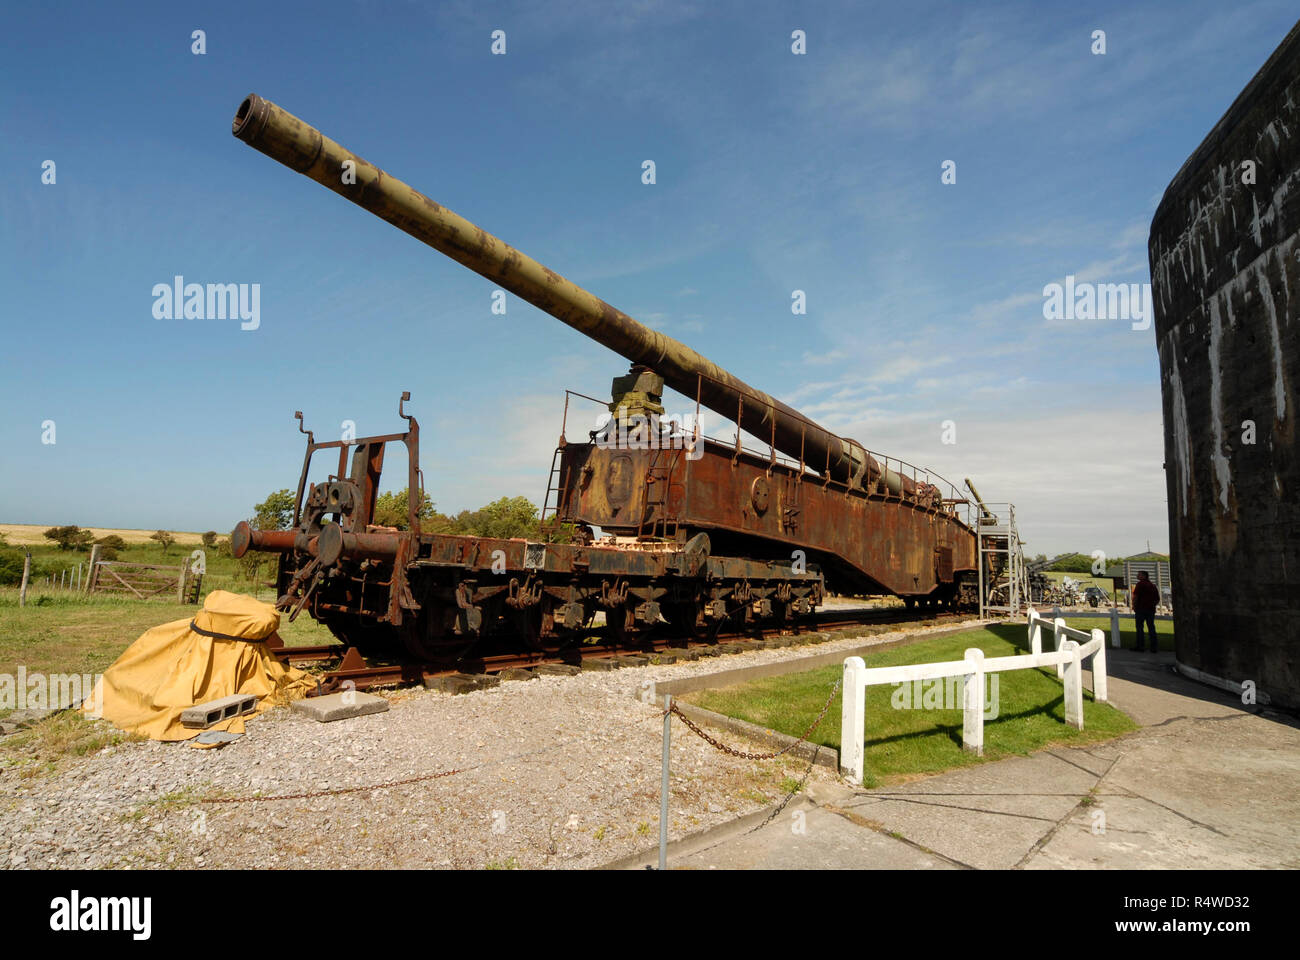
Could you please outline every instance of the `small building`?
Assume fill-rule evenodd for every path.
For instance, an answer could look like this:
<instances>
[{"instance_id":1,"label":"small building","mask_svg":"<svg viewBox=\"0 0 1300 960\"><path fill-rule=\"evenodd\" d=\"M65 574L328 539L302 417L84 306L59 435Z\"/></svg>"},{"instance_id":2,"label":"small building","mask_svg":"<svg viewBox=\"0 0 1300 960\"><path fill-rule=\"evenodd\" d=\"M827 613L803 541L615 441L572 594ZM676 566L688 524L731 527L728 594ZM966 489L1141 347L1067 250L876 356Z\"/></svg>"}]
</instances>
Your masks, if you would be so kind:
<instances>
[{"instance_id":1,"label":"small building","mask_svg":"<svg viewBox=\"0 0 1300 960\"><path fill-rule=\"evenodd\" d=\"M1171 606L1172 586L1170 561L1154 553L1139 555L1107 568L1104 575L1111 580L1116 593L1128 598L1133 585L1137 582L1139 572L1146 572L1151 581L1159 590L1164 604Z\"/></svg>"}]
</instances>

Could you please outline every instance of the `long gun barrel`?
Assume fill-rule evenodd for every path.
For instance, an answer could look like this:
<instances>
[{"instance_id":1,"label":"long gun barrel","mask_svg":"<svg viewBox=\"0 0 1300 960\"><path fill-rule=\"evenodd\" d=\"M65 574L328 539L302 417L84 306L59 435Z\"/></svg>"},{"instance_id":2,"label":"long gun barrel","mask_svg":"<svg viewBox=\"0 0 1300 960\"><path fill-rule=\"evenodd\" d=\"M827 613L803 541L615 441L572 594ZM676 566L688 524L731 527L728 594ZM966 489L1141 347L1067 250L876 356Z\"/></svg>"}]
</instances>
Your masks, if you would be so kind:
<instances>
[{"instance_id":1,"label":"long gun barrel","mask_svg":"<svg viewBox=\"0 0 1300 960\"><path fill-rule=\"evenodd\" d=\"M746 431L771 442L781 453L857 488L883 475L890 492L915 494L915 482L881 466L859 443L830 433L771 396L753 388L682 343L648 327L349 151L311 126L266 99L251 93L240 105L232 123L232 134L247 144L348 199L635 363L651 368L669 386L687 396L698 395L701 404L724 417L737 419Z\"/></svg>"}]
</instances>

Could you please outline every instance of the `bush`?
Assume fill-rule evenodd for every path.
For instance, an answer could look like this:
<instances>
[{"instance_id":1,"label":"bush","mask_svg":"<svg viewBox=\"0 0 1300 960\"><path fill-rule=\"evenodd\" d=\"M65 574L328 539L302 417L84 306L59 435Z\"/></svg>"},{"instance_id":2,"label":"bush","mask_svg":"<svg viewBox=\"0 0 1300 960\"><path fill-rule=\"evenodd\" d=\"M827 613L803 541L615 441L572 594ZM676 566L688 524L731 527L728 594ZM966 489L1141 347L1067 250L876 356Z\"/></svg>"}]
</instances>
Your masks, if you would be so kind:
<instances>
[{"instance_id":1,"label":"bush","mask_svg":"<svg viewBox=\"0 0 1300 960\"><path fill-rule=\"evenodd\" d=\"M162 548L162 553L166 554L171 546L175 541L175 535L169 531L163 530L158 530L155 534L151 535L149 539L159 542Z\"/></svg>"},{"instance_id":2,"label":"bush","mask_svg":"<svg viewBox=\"0 0 1300 960\"><path fill-rule=\"evenodd\" d=\"M2 549L0 553L0 585L20 584L24 563L24 555L22 551L11 549Z\"/></svg>"},{"instance_id":3,"label":"bush","mask_svg":"<svg viewBox=\"0 0 1300 960\"><path fill-rule=\"evenodd\" d=\"M82 529L75 525L65 525L44 530L43 536L57 543L61 550L74 550L83 551L88 550L94 538L91 531Z\"/></svg>"},{"instance_id":4,"label":"bush","mask_svg":"<svg viewBox=\"0 0 1300 960\"><path fill-rule=\"evenodd\" d=\"M464 511L457 515L453 522L457 534L504 539L513 538L536 538L538 529L538 509L524 496L500 498L475 511Z\"/></svg>"},{"instance_id":5,"label":"bush","mask_svg":"<svg viewBox=\"0 0 1300 960\"><path fill-rule=\"evenodd\" d=\"M201 542L204 547L210 549L215 546L218 536L217 532L210 530L201 534Z\"/></svg>"},{"instance_id":6,"label":"bush","mask_svg":"<svg viewBox=\"0 0 1300 960\"><path fill-rule=\"evenodd\" d=\"M382 492L378 495L372 521L375 525L394 527L400 530L408 529L409 494L405 488L399 491ZM421 521L429 520L434 517L433 503L424 492L420 492L421 504L417 515ZM423 521L420 527L424 529Z\"/></svg>"},{"instance_id":7,"label":"bush","mask_svg":"<svg viewBox=\"0 0 1300 960\"><path fill-rule=\"evenodd\" d=\"M119 559L119 551L126 550L128 546L124 539L117 535L110 534L95 540L96 544L100 546L100 559L110 561Z\"/></svg>"},{"instance_id":8,"label":"bush","mask_svg":"<svg viewBox=\"0 0 1300 960\"><path fill-rule=\"evenodd\" d=\"M254 516L248 521L255 529L278 530L289 529L292 524L295 504L295 494L288 489L282 489L269 495L263 502L256 505Z\"/></svg>"}]
</instances>

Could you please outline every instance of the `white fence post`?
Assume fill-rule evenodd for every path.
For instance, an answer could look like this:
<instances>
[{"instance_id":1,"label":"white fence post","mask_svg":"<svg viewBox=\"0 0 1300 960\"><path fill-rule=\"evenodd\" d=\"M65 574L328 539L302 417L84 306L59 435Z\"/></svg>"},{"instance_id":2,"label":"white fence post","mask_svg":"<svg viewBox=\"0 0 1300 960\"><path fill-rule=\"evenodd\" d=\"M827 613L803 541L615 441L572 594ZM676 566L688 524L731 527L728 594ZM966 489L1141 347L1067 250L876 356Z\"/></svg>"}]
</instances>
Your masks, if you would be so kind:
<instances>
[{"instance_id":1,"label":"white fence post","mask_svg":"<svg viewBox=\"0 0 1300 960\"><path fill-rule=\"evenodd\" d=\"M1053 620L1053 636L1054 652L1061 652L1065 641L1066 633L1065 635L1066 624L1064 619L1058 616ZM1058 662L1057 667L1058 679L1065 677L1065 666L1063 662Z\"/></svg>"},{"instance_id":2,"label":"white fence post","mask_svg":"<svg viewBox=\"0 0 1300 960\"><path fill-rule=\"evenodd\" d=\"M1110 633L1111 647L1117 649L1121 646L1119 613L1117 607L1112 606L1110 613L1111 622L1110 625Z\"/></svg>"},{"instance_id":3,"label":"white fence post","mask_svg":"<svg viewBox=\"0 0 1300 960\"><path fill-rule=\"evenodd\" d=\"M967 670L964 676L963 691L963 748L979 756L983 756L983 719L984 711L985 675L983 667L984 653L980 648L970 648L965 651Z\"/></svg>"},{"instance_id":4,"label":"white fence post","mask_svg":"<svg viewBox=\"0 0 1300 960\"><path fill-rule=\"evenodd\" d=\"M1035 609L1030 608L1028 614L1028 634L1030 651L1032 655L1037 655L1041 653L1042 640L1042 633L1041 618Z\"/></svg>"},{"instance_id":5,"label":"white fence post","mask_svg":"<svg viewBox=\"0 0 1300 960\"><path fill-rule=\"evenodd\" d=\"M1099 645L1092 659L1093 692L1095 702L1106 702L1108 698L1106 652L1104 631L1099 628L1094 628L1091 632L1093 640Z\"/></svg>"},{"instance_id":6,"label":"white fence post","mask_svg":"<svg viewBox=\"0 0 1300 960\"><path fill-rule=\"evenodd\" d=\"M1082 670L1078 642L1067 638L1064 642L1064 652L1069 655L1064 667L1064 702L1066 723L1078 729L1083 729Z\"/></svg>"},{"instance_id":7,"label":"white fence post","mask_svg":"<svg viewBox=\"0 0 1300 960\"><path fill-rule=\"evenodd\" d=\"M858 785L862 784L864 769L865 706L865 663L861 657L852 656L845 659L842 686L842 723L840 747L840 771L850 783Z\"/></svg>"}]
</instances>

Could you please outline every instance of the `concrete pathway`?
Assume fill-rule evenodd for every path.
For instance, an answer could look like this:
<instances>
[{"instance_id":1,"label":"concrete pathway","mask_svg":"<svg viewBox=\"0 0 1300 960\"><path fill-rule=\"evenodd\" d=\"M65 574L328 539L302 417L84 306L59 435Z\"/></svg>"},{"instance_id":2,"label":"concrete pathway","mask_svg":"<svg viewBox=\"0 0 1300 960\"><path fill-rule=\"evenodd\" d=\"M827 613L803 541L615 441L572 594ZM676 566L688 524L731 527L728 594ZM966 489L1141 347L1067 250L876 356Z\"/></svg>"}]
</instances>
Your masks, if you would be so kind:
<instances>
[{"instance_id":1,"label":"concrete pathway","mask_svg":"<svg viewBox=\"0 0 1300 960\"><path fill-rule=\"evenodd\" d=\"M1173 656L1110 651L1110 700L1140 723L1143 729L1110 742L1073 749L1056 748L938 775L897 787L867 790L818 783L775 815L758 814L669 846L669 867L682 869L1243 868L1300 867L1300 728L1294 718L1254 706L1173 673ZM619 866L639 867L657 861L657 852Z\"/></svg>"}]
</instances>

